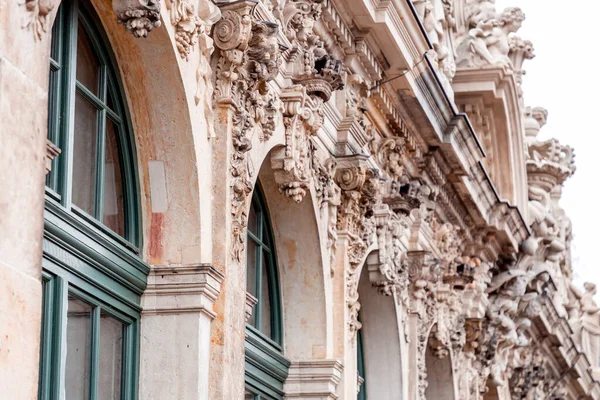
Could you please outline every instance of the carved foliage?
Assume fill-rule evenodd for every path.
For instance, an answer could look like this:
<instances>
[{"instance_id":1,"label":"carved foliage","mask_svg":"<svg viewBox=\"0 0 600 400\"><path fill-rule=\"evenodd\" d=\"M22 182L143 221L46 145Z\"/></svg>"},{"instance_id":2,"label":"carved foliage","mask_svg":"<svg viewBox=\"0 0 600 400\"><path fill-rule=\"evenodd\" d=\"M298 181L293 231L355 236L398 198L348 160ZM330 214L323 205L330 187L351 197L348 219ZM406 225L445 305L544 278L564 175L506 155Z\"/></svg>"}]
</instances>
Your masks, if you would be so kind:
<instances>
[{"instance_id":1,"label":"carved foliage","mask_svg":"<svg viewBox=\"0 0 600 400\"><path fill-rule=\"evenodd\" d=\"M373 216L373 207L379 196L380 189L378 175L364 166L353 166L348 168L338 169L336 176L337 182L341 189L341 203L338 207L337 220L337 230L344 233L348 238L347 248L350 265L346 273L346 279L347 295L346 299L349 310L349 329L352 336L361 326L358 320L358 313L360 306L358 299L358 285L359 275L357 270L365 258L367 249L372 242L375 229L375 222Z\"/></svg>"},{"instance_id":2,"label":"carved foliage","mask_svg":"<svg viewBox=\"0 0 600 400\"><path fill-rule=\"evenodd\" d=\"M305 88L300 85L295 85L283 91L281 98L284 103L285 148L273 153L271 161L275 174L275 179L279 187L280 191L296 202L300 202L305 196L311 181L311 163L314 159L312 153L311 136L315 135L323 122L322 99L308 96Z\"/></svg>"},{"instance_id":3,"label":"carved foliage","mask_svg":"<svg viewBox=\"0 0 600 400\"><path fill-rule=\"evenodd\" d=\"M278 28L276 24L253 21L249 14L254 3L248 2L229 3L222 8L222 18L215 26L213 36L219 51L217 60L215 94L217 102L223 106L230 106L233 111L231 135L233 148L230 164L231 182L231 211L233 218L232 248L233 258L240 261L244 248L247 219L246 210L249 195L252 189L246 154L252 147L252 136L257 130L262 140L267 140L272 134L275 128L275 115L280 109L280 101L270 88L269 83L277 75L280 58L279 49L276 37Z\"/></svg>"},{"instance_id":4,"label":"carved foliage","mask_svg":"<svg viewBox=\"0 0 600 400\"><path fill-rule=\"evenodd\" d=\"M155 28L160 27L161 23L160 18L160 1L156 0L113 0L112 3L114 12L117 17L118 23L124 25L126 30L131 33L137 38L146 37Z\"/></svg>"},{"instance_id":5,"label":"carved foliage","mask_svg":"<svg viewBox=\"0 0 600 400\"><path fill-rule=\"evenodd\" d=\"M208 0L201 0L204 7L198 12L193 5L186 0L166 0L166 6L169 11L171 24L175 27L175 38L178 51L181 57L187 61L190 54L197 43L199 38L203 35L205 44L206 43L210 28L220 17L219 9ZM210 52L212 53L212 39L209 39L211 46Z\"/></svg>"},{"instance_id":6,"label":"carved foliage","mask_svg":"<svg viewBox=\"0 0 600 400\"><path fill-rule=\"evenodd\" d=\"M288 54L291 63L292 79L293 83L301 83L307 90L308 94L320 97L325 101L329 100L332 92L343 88L345 75L341 61L334 58L324 47L324 43L318 35L314 33L314 26L321 15L322 7L322 1L301 0L290 0L285 3L282 13L282 22L287 37L293 45Z\"/></svg>"}]
</instances>

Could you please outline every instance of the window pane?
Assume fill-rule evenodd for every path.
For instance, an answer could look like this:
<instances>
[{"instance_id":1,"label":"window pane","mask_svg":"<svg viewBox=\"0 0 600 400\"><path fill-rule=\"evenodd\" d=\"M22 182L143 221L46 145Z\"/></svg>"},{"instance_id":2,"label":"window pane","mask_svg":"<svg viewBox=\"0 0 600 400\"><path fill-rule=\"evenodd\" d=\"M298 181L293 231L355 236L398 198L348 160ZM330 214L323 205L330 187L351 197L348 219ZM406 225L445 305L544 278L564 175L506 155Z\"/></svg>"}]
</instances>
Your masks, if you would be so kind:
<instances>
[{"instance_id":1,"label":"window pane","mask_svg":"<svg viewBox=\"0 0 600 400\"><path fill-rule=\"evenodd\" d=\"M244 400L257 400L258 398L258 396L251 392L247 389L245 391Z\"/></svg>"},{"instance_id":2,"label":"window pane","mask_svg":"<svg viewBox=\"0 0 600 400\"><path fill-rule=\"evenodd\" d=\"M107 400L116 400L120 399L121 388L122 350L123 324L103 311L101 314L100 328L98 394L98 399Z\"/></svg>"},{"instance_id":3,"label":"window pane","mask_svg":"<svg viewBox=\"0 0 600 400\"><path fill-rule=\"evenodd\" d=\"M96 95L97 93L99 64L88 37L80 21L78 25L77 44L77 56L76 79Z\"/></svg>"},{"instance_id":4,"label":"window pane","mask_svg":"<svg viewBox=\"0 0 600 400\"><path fill-rule=\"evenodd\" d=\"M89 390L90 365L91 331L91 320L92 306L78 299L69 294L68 302L67 323L67 352L65 378L65 391L67 400L79 400L88 398Z\"/></svg>"},{"instance_id":5,"label":"window pane","mask_svg":"<svg viewBox=\"0 0 600 400\"><path fill-rule=\"evenodd\" d=\"M114 105L115 103L115 95L112 89L111 88L110 83L113 81L109 79L108 92L107 94L106 103L109 109L115 112L117 112Z\"/></svg>"},{"instance_id":6,"label":"window pane","mask_svg":"<svg viewBox=\"0 0 600 400\"><path fill-rule=\"evenodd\" d=\"M264 334L269 337L271 337L271 310L269 294L269 280L268 267L266 261L267 257L269 257L269 254L265 252L262 258L262 283L261 292L259 300L261 309L261 317L260 326L259 330Z\"/></svg>"},{"instance_id":7,"label":"window pane","mask_svg":"<svg viewBox=\"0 0 600 400\"><path fill-rule=\"evenodd\" d=\"M125 224L124 220L123 197L123 185L121 173L121 167L119 155L118 132L118 127L108 118L106 124L105 164L104 167L104 191L103 195L104 209L103 223L119 235L124 236L124 228Z\"/></svg>"},{"instance_id":8,"label":"window pane","mask_svg":"<svg viewBox=\"0 0 600 400\"><path fill-rule=\"evenodd\" d=\"M256 297L256 251L257 247L252 239L248 238L247 241L248 250L247 253L247 277L246 288L247 292ZM249 325L255 326L255 312L253 312L248 321Z\"/></svg>"},{"instance_id":9,"label":"window pane","mask_svg":"<svg viewBox=\"0 0 600 400\"><path fill-rule=\"evenodd\" d=\"M92 216L94 215L95 181L96 171L97 111L94 105L87 101L81 94L76 93L75 116L74 138L73 159L73 203Z\"/></svg>"},{"instance_id":10,"label":"window pane","mask_svg":"<svg viewBox=\"0 0 600 400\"><path fill-rule=\"evenodd\" d=\"M248 230L254 234L256 236L258 236L257 229L257 218L254 205L253 203L250 208L250 210L248 220Z\"/></svg>"}]
</instances>

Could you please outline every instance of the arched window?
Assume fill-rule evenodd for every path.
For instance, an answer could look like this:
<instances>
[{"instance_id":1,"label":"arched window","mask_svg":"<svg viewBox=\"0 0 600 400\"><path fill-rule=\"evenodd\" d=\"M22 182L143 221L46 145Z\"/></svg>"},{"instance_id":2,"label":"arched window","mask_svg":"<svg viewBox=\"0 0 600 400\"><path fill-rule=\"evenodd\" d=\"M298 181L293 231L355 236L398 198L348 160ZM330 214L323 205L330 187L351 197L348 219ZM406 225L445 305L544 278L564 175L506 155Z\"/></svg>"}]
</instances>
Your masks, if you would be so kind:
<instances>
[{"instance_id":1,"label":"arched window","mask_svg":"<svg viewBox=\"0 0 600 400\"><path fill-rule=\"evenodd\" d=\"M50 68L48 138L60 151L47 177L45 210L44 214L42 323L40 365L39 399L83 399L129 400L137 398L139 351L140 298L146 285L149 268L138 256L140 241L134 143L117 67L102 26L87 0L63 0L53 26Z\"/></svg>"},{"instance_id":2,"label":"arched window","mask_svg":"<svg viewBox=\"0 0 600 400\"><path fill-rule=\"evenodd\" d=\"M247 292L258 300L246 328L246 366L245 371L246 399L257 400L269 400L284 399L283 384L287 376L290 363L283 355L282 340L281 304L276 254L269 216L265 201L258 182L253 197L248 220L247 239Z\"/></svg>"},{"instance_id":3,"label":"arched window","mask_svg":"<svg viewBox=\"0 0 600 400\"><path fill-rule=\"evenodd\" d=\"M137 189L133 137L117 68L103 31L86 0L68 1L57 16L53 28L50 68L48 137L62 151L53 162L52 168L47 177L47 195L69 211L110 234L115 233L135 246L139 246Z\"/></svg>"}]
</instances>

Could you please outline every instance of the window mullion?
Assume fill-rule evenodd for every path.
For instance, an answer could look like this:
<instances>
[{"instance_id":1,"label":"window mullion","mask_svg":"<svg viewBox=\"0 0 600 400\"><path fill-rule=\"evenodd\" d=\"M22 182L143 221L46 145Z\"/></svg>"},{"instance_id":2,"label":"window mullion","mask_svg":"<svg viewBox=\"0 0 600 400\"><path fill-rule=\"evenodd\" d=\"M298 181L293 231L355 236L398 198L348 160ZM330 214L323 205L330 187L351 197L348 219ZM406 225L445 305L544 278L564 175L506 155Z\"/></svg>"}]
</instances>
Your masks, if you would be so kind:
<instances>
[{"instance_id":1,"label":"window mullion","mask_svg":"<svg viewBox=\"0 0 600 400\"><path fill-rule=\"evenodd\" d=\"M258 244L255 249L256 270L255 283L256 293L256 297L258 300L254 308L255 314L255 328L260 330L262 314L262 305L260 300L262 291L262 244Z\"/></svg>"},{"instance_id":2,"label":"window mullion","mask_svg":"<svg viewBox=\"0 0 600 400\"><path fill-rule=\"evenodd\" d=\"M68 301L68 283L61 278L57 277L56 296L56 300L55 304L57 315L55 316L56 328L54 332L56 336L53 340L55 345L56 357L52 366L55 370L55 376L52 377L55 384L53 390L53 399L64 399L66 394L66 387L65 389L66 377L67 345Z\"/></svg>"},{"instance_id":3,"label":"window mullion","mask_svg":"<svg viewBox=\"0 0 600 400\"><path fill-rule=\"evenodd\" d=\"M39 400L50 400L59 399L60 393L61 338L63 322L63 295L65 286L63 281L59 276L54 276L49 279L44 281L43 304L43 323L42 328L41 361L43 364L41 369L39 391Z\"/></svg>"},{"instance_id":4,"label":"window mullion","mask_svg":"<svg viewBox=\"0 0 600 400\"><path fill-rule=\"evenodd\" d=\"M72 203L72 190L73 180L72 176L73 164L74 132L75 110L76 82L77 42L78 16L75 2L65 11L65 20L66 32L64 40L65 48L65 60L64 64L65 72L64 90L63 94L64 102L61 107L64 111L63 126L60 131L64 134L63 151L64 162L66 163L65 167L61 172L61 186L59 192L62 195L61 204L67 208L70 208ZM64 6L69 5L66 2Z\"/></svg>"},{"instance_id":5,"label":"window mullion","mask_svg":"<svg viewBox=\"0 0 600 400\"><path fill-rule=\"evenodd\" d=\"M97 174L96 178L95 203L95 218L101 222L103 222L104 205L104 176L105 170L104 166L106 141L106 107L107 85L107 73L106 68L103 64L100 68L98 87L100 100L104 103L99 113L99 117L97 140L97 148L98 150L96 162L96 168Z\"/></svg>"},{"instance_id":6,"label":"window mullion","mask_svg":"<svg viewBox=\"0 0 600 400\"><path fill-rule=\"evenodd\" d=\"M106 109L101 109L98 113L97 136L97 142L96 146L97 150L96 163L96 171L95 194L94 217L102 223L103 219L104 205L103 199L104 199L104 167L106 134Z\"/></svg>"},{"instance_id":7,"label":"window mullion","mask_svg":"<svg viewBox=\"0 0 600 400\"><path fill-rule=\"evenodd\" d=\"M90 358L90 370L89 391L90 389L89 398L91 400L97 400L98 387L99 361L99 353L100 339L99 335L100 329L100 316L101 312L100 307L94 307L91 317L91 329Z\"/></svg>"}]
</instances>

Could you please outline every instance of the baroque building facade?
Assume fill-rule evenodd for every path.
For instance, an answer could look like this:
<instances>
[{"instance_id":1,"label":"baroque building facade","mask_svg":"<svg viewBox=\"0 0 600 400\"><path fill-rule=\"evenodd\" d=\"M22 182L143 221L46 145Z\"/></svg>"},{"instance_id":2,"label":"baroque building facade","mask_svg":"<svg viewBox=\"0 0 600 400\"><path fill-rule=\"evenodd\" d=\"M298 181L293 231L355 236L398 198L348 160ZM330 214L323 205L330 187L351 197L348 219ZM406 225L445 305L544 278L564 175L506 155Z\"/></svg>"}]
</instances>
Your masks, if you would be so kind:
<instances>
[{"instance_id":1,"label":"baroque building facade","mask_svg":"<svg viewBox=\"0 0 600 400\"><path fill-rule=\"evenodd\" d=\"M516 35L526 15L518 8L497 9L493 0L328 0L244 0L216 3L206 0L25 0L0 2L0 135L2 145L0 211L0 397L8 399L346 399L475 400L600 399L600 310L594 301L595 284L574 287L570 252L571 222L559 204L563 184L575 171L573 149L556 141L537 138L549 115L544 108L528 106L521 88L524 61L534 56L532 43Z\"/></svg>"}]
</instances>

